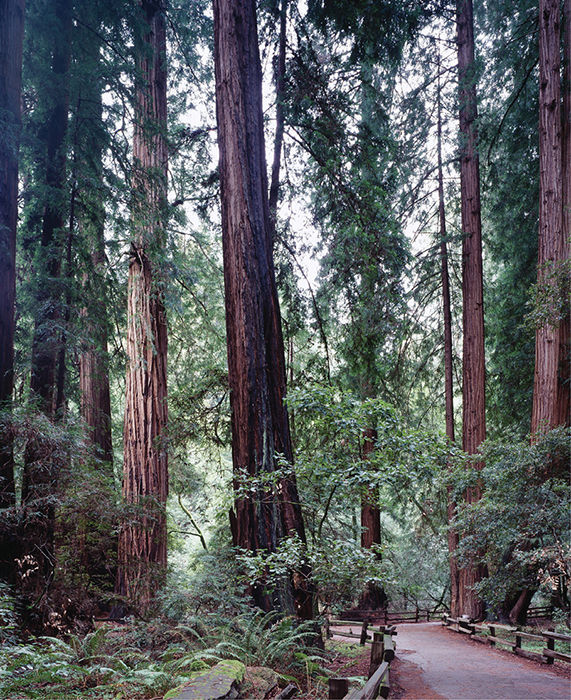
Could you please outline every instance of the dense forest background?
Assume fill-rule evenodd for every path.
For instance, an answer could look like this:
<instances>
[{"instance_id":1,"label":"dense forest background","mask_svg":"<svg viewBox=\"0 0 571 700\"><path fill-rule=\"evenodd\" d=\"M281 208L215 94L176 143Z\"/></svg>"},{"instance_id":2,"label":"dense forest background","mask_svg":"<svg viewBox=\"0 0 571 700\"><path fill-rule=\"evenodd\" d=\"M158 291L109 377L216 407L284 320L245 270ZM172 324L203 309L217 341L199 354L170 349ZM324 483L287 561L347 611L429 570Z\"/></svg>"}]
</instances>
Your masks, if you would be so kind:
<instances>
[{"instance_id":1,"label":"dense forest background","mask_svg":"<svg viewBox=\"0 0 571 700\"><path fill-rule=\"evenodd\" d=\"M0 529L3 623L53 633L91 630L92 619L242 613L251 605L308 620L347 607L412 606L523 621L532 599L566 611L569 606L569 268L571 7L569 1L428 0L326 1L262 0L258 4L204 1L26 0L6 0L0 14L2 384Z\"/></svg>"}]
</instances>

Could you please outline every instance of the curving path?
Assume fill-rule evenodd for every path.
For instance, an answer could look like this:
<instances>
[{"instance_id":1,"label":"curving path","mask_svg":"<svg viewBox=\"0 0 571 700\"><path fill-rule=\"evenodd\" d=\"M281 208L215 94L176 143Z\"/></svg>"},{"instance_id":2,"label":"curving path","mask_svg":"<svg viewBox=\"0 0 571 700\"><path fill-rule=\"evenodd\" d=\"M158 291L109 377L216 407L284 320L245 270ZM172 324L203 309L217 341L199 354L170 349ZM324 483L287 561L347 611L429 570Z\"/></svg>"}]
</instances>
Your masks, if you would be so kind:
<instances>
[{"instance_id":1,"label":"curving path","mask_svg":"<svg viewBox=\"0 0 571 700\"><path fill-rule=\"evenodd\" d=\"M399 663L396 670L403 700L569 700L571 696L571 680L540 664L494 650L446 629L438 622L433 623L397 624L396 650Z\"/></svg>"}]
</instances>

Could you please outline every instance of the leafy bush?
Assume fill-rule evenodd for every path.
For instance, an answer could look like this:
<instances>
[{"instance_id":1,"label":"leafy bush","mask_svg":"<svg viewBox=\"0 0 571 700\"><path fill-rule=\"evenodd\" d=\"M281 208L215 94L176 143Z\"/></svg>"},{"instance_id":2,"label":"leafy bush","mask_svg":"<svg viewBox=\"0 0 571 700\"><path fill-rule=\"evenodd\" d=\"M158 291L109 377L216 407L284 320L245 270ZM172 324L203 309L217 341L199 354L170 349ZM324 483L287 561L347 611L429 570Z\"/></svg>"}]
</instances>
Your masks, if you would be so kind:
<instances>
[{"instance_id":1,"label":"leafy bush","mask_svg":"<svg viewBox=\"0 0 571 700\"><path fill-rule=\"evenodd\" d=\"M571 442L571 429L558 428L542 435L535 441L489 441L482 447L482 469L463 467L456 472L454 480L459 510L455 528L462 535L460 543L460 561L479 561L487 565L490 576L478 584L478 592L492 607L499 608L510 597L525 589L542 590L549 596L560 593L560 607L568 607L571 576L570 518L571 510L571 497L569 491L569 477ZM479 501L469 505L461 502L464 489L480 484L484 493Z\"/></svg>"}]
</instances>

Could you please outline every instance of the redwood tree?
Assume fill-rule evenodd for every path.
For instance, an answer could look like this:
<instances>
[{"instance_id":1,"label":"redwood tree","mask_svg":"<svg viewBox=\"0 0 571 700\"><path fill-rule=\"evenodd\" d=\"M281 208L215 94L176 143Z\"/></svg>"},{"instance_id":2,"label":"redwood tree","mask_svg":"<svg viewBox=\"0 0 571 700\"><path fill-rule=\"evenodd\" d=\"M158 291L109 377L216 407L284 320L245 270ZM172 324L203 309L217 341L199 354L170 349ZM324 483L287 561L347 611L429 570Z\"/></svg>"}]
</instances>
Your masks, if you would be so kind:
<instances>
[{"instance_id":1,"label":"redwood tree","mask_svg":"<svg viewBox=\"0 0 571 700\"><path fill-rule=\"evenodd\" d=\"M563 111L561 99L560 4L558 0L539 0L539 134L540 190L538 254L538 286L546 290L550 287L556 287L559 268L569 255L570 190L569 105L569 67L565 66L567 79L564 83ZM531 433L569 423L569 300L563 298L562 303L567 307L561 319L556 301L549 311L552 318L536 329L535 367ZM566 2L564 15L568 31L564 33L566 59L569 60L569 2Z\"/></svg>"},{"instance_id":2,"label":"redwood tree","mask_svg":"<svg viewBox=\"0 0 571 700\"><path fill-rule=\"evenodd\" d=\"M66 215L68 203L67 172L67 144L71 51L72 16L73 0L55 0L52 26L48 36L51 46L51 67L48 80L41 84L37 100L45 109L43 128L45 139L39 159L43 170L44 190L43 212L40 240L41 275L36 294L36 312L31 363L31 398L37 408L51 420L56 418L56 368L60 338L58 327L61 322L61 266L64 244L68 234ZM22 581L22 589L35 596L46 591L52 578L54 562L55 512L54 494L60 466L52 456L46 456L42 440L31 434L26 445L22 483L22 498L28 517L22 519L24 531L19 534L22 545L21 558L31 557L36 565Z\"/></svg>"},{"instance_id":3,"label":"redwood tree","mask_svg":"<svg viewBox=\"0 0 571 700\"><path fill-rule=\"evenodd\" d=\"M563 10L564 64L562 86L563 93L562 102L562 207L563 211L562 226L563 242L562 257L563 261L569 260L571 252L571 79L571 0L565 0ZM571 425L571 313L569 299L569 289L567 286L567 302L560 328L560 347L558 401L558 425Z\"/></svg>"},{"instance_id":4,"label":"redwood tree","mask_svg":"<svg viewBox=\"0 0 571 700\"><path fill-rule=\"evenodd\" d=\"M57 0L55 7L56 24L53 38L52 69L51 80L42 98L49 102L45 164L46 201L43 217L41 238L42 258L45 275L38 293L38 310L36 318L32 354L31 390L40 410L53 418L55 411L55 379L58 343L59 337L56 328L60 312L60 298L59 281L65 236L66 220L67 189L66 185L67 167L66 141L68 126L69 96L69 74L71 55L72 0Z\"/></svg>"},{"instance_id":5,"label":"redwood tree","mask_svg":"<svg viewBox=\"0 0 571 700\"><path fill-rule=\"evenodd\" d=\"M231 396L234 482L237 494L231 520L234 544L252 552L275 552L282 537L295 534L305 544L305 533L294 475L277 475L274 486L257 483L255 495L239 495L245 479L262 479L276 470L278 453L292 465L293 456L287 411L284 402L286 391L286 374L280 313L275 279L262 112L262 80L254 0L214 0L215 67L222 217L228 365ZM295 611L300 618L312 618L312 599L308 568L304 566L292 576L290 584ZM259 585L252 590L255 601L261 608L289 607L287 598L272 601Z\"/></svg>"},{"instance_id":6,"label":"redwood tree","mask_svg":"<svg viewBox=\"0 0 571 700\"><path fill-rule=\"evenodd\" d=\"M87 270L84 274L83 285L85 305L81 312L83 320L84 340L79 363L81 403L81 414L87 428L90 441L95 448L98 458L110 466L113 460L111 433L111 414L108 357L107 318L104 289L105 257L105 208L102 196L105 192L103 185L103 161L107 137L102 119L102 81L95 78L80 85L77 115L77 139L85 154L81 160L86 170L80 171L77 196L80 201L77 214L78 226L88 249ZM84 31L81 44L82 59L89 71L96 75L100 64L100 40L95 34Z\"/></svg>"},{"instance_id":7,"label":"redwood tree","mask_svg":"<svg viewBox=\"0 0 571 700\"><path fill-rule=\"evenodd\" d=\"M131 517L122 527L119 542L119 568L116 591L143 608L148 607L157 589L165 581L167 558L166 503L168 492L168 466L165 436L167 425L167 325L158 259L165 242L167 159L167 92L165 8L162 3L141 2L143 35L138 54L133 154L134 159L132 220L133 232L129 263L128 328L127 347L128 359L124 435L123 499L134 506Z\"/></svg>"},{"instance_id":8,"label":"redwood tree","mask_svg":"<svg viewBox=\"0 0 571 700\"><path fill-rule=\"evenodd\" d=\"M21 97L22 51L24 23L24 0L7 0L0 4L0 410L10 410L12 401L14 346L14 315L16 264L16 233L18 213L18 159L21 124ZM7 431L0 429L0 510L15 504L14 469L12 447ZM9 577L12 567L13 555L6 543L0 540L0 578Z\"/></svg>"},{"instance_id":9,"label":"redwood tree","mask_svg":"<svg viewBox=\"0 0 571 700\"><path fill-rule=\"evenodd\" d=\"M453 380L452 312L451 307L450 283L448 265L447 232L445 212L444 184L442 154L442 121L440 67L440 53L438 59L437 102L437 149L439 220L443 314L444 337L445 381L445 420L446 434L451 444L455 443L455 431L453 397L454 393ZM452 611L457 611L458 607L459 583L459 571L455 553L458 543L458 534L451 526L456 513L456 506L451 494L452 490L449 486L447 497L447 516L449 525L448 540L450 575L450 607Z\"/></svg>"},{"instance_id":10,"label":"redwood tree","mask_svg":"<svg viewBox=\"0 0 571 700\"><path fill-rule=\"evenodd\" d=\"M480 190L477 121L476 79L475 72L473 7L472 0L457 0L457 32L459 89L461 212L463 241L462 256L463 328L463 450L470 455L476 454L486 435L485 420L485 367L482 250ZM467 564L461 568L459 573L458 610L451 614L464 614L480 619L483 615L483 607L476 597L474 586L485 574L483 567ZM468 504L479 500L481 494L478 487L467 490L466 497Z\"/></svg>"},{"instance_id":11,"label":"redwood tree","mask_svg":"<svg viewBox=\"0 0 571 700\"><path fill-rule=\"evenodd\" d=\"M560 16L558 0L539 0L539 51L540 69L539 92L539 127L540 191L538 259L538 283L545 281L549 266L560 259L562 252L562 186L561 133L560 50ZM531 431L534 433L541 428L549 428L557 425L557 405L560 327L555 323L547 323L536 330L536 351Z\"/></svg>"}]
</instances>

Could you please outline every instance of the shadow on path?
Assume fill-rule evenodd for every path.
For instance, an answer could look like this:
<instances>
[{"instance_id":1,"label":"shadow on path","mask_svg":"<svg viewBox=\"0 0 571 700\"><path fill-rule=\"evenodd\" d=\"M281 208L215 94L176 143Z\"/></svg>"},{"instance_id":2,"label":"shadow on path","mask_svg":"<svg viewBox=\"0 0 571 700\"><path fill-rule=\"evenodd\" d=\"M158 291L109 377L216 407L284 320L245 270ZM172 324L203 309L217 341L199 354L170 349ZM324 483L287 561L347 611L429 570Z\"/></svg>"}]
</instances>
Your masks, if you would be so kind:
<instances>
[{"instance_id":1,"label":"shadow on path","mask_svg":"<svg viewBox=\"0 0 571 700\"><path fill-rule=\"evenodd\" d=\"M397 624L397 665L395 669L400 689L398 696L405 700L569 700L571 696L571 680L540 664L513 656L507 652L497 651L443 628L439 622L433 623Z\"/></svg>"}]
</instances>

